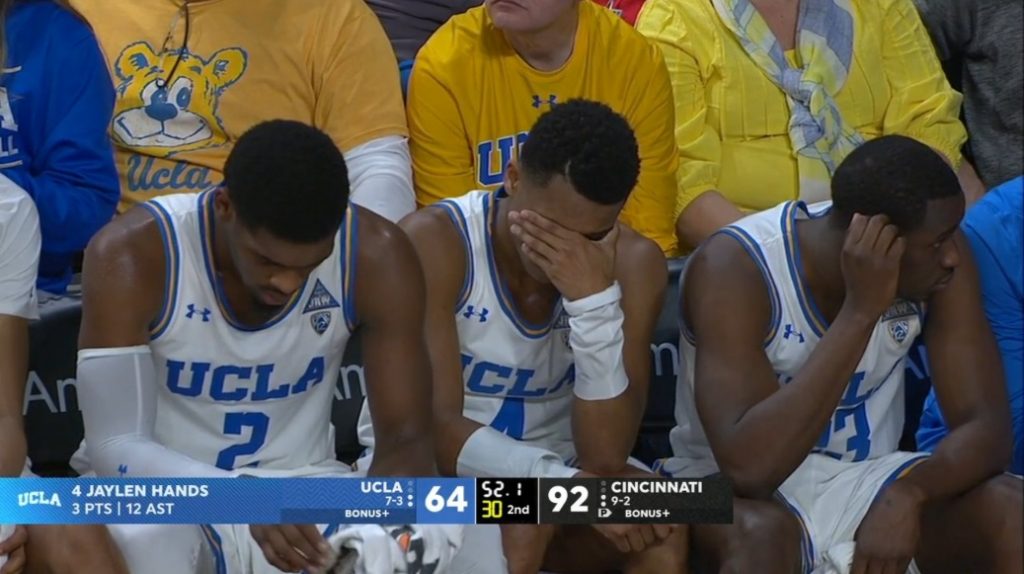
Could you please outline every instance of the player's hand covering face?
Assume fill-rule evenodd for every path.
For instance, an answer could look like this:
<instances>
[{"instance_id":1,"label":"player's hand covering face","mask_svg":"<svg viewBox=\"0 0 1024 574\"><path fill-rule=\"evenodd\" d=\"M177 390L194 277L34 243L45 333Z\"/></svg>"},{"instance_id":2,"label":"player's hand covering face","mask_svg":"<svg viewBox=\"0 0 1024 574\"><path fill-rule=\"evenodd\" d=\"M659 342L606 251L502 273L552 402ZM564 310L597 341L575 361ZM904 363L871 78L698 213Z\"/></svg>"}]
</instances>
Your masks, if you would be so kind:
<instances>
[{"instance_id":1,"label":"player's hand covering face","mask_svg":"<svg viewBox=\"0 0 1024 574\"><path fill-rule=\"evenodd\" d=\"M522 241L521 248L525 256L542 270L553 284L566 299L573 301L601 292L612 285L614 278L617 239L619 235L619 226L617 222L602 238L589 238L565 228L533 211L524 210L508 212L512 235Z\"/></svg>"}]
</instances>

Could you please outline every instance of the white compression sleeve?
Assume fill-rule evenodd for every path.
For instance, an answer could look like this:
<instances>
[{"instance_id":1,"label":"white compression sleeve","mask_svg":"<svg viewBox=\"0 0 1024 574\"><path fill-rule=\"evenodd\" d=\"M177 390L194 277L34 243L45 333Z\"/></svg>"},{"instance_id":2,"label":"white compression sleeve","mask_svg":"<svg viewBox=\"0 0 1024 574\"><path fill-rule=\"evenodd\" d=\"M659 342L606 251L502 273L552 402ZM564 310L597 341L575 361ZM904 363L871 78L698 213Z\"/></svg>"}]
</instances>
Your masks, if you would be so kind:
<instances>
[{"instance_id":1,"label":"white compression sleeve","mask_svg":"<svg viewBox=\"0 0 1024 574\"><path fill-rule=\"evenodd\" d=\"M483 426L473 433L465 442L457 460L457 475L464 477L519 477L570 478L580 471L565 465L558 455L553 452L511 438L488 426Z\"/></svg>"},{"instance_id":2,"label":"white compression sleeve","mask_svg":"<svg viewBox=\"0 0 1024 574\"><path fill-rule=\"evenodd\" d=\"M145 345L121 348L89 349L79 351L77 390L84 421L87 452L92 469L100 476L116 476L120 474L138 476L231 477L231 473L162 446L153 438L156 413L156 373L150 349Z\"/></svg>"},{"instance_id":3,"label":"white compression sleeve","mask_svg":"<svg viewBox=\"0 0 1024 574\"><path fill-rule=\"evenodd\" d=\"M570 344L573 350L576 372L574 394L582 400L607 400L617 397L628 388L629 383L624 364L623 351L624 337L622 329L624 315L619 303L622 295L620 285L616 282L603 291L575 301L565 301L562 305L570 317Z\"/></svg>"},{"instance_id":4,"label":"white compression sleeve","mask_svg":"<svg viewBox=\"0 0 1024 574\"><path fill-rule=\"evenodd\" d=\"M385 136L355 147L344 154L351 184L351 201L396 223L405 216L414 211L416 207L412 176L411 158L407 140L400 136Z\"/></svg>"}]
</instances>

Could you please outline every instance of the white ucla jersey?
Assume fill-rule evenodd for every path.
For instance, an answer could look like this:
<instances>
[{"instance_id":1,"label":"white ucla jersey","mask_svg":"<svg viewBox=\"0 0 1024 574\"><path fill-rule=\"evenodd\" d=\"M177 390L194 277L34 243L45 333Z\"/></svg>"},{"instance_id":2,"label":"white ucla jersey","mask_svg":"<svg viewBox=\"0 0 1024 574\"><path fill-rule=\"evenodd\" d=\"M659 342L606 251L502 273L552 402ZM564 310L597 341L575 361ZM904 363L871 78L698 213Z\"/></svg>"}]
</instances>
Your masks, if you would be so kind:
<instances>
[{"instance_id":1,"label":"white ucla jersey","mask_svg":"<svg viewBox=\"0 0 1024 574\"><path fill-rule=\"evenodd\" d=\"M465 280L456 306L456 320L463 370L464 392L464 415L474 421L495 428L513 438L536 444L557 453L568 463L574 463L575 453L571 429L571 410L575 373L572 349L569 344L569 322L560 302L556 307L550 321L544 324L530 324L517 313L514 301L503 279L499 276L493 255L492 232L502 192L475 191L464 196L433 204L447 212L462 238L467 259Z\"/></svg>"},{"instance_id":2,"label":"white ucla jersey","mask_svg":"<svg viewBox=\"0 0 1024 574\"><path fill-rule=\"evenodd\" d=\"M330 421L334 387L346 344L355 325L352 294L357 221L355 209L349 207L331 255L317 267L281 312L261 326L244 326L234 316L213 266L214 192L165 196L141 205L156 218L164 242L167 274L164 304L150 331L158 384L155 436L160 443L195 459L227 470L255 466L270 469L293 469L334 460L334 437Z\"/></svg>"},{"instance_id":3,"label":"white ucla jersey","mask_svg":"<svg viewBox=\"0 0 1024 574\"><path fill-rule=\"evenodd\" d=\"M897 450L904 419L904 360L921 327L921 306L899 299L885 312L876 325L865 351L833 415L813 451L844 461L858 461L877 458ZM823 216L831 206L830 201L806 207L802 202L789 202L770 210L752 215L719 231L740 243L756 263L765 279L771 304L771 320L763 347L782 385L787 384L806 362L828 326L814 302L804 281L799 249L795 234L796 220ZM677 387L676 427L669 433L675 458L664 466L670 472L710 473L717 470L697 413L693 397L695 350L692 336L684 324L680 345L683 362ZM729 320L727 309L721 320Z\"/></svg>"}]
</instances>

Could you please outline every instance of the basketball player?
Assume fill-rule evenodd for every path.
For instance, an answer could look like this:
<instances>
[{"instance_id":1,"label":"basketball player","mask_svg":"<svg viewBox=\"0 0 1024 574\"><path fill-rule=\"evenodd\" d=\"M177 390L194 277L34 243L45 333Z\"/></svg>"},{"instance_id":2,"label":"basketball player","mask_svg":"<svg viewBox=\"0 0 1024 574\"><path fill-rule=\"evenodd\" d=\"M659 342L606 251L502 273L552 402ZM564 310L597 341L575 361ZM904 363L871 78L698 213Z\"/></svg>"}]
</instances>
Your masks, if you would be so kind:
<instances>
[{"instance_id":1,"label":"basketball player","mask_svg":"<svg viewBox=\"0 0 1024 574\"><path fill-rule=\"evenodd\" d=\"M976 269L958 226L965 206L956 175L943 158L925 145L903 136L887 136L868 142L851 154L836 171L831 184L833 204L806 205L791 202L746 218L714 235L694 256L685 273L683 358L676 427L671 434L675 457L665 464L666 470L686 477L724 471L740 495L767 499L778 491L802 523L805 568L816 572L901 573L917 564L925 573L1022 572L1021 480L1000 474L1010 454L1008 408L997 351L980 305ZM896 451L903 426L903 362L908 349L922 328L927 343L933 381L951 432L932 455Z\"/></svg>"},{"instance_id":2,"label":"basketball player","mask_svg":"<svg viewBox=\"0 0 1024 574\"><path fill-rule=\"evenodd\" d=\"M27 463L22 411L29 351L28 320L38 318L35 288L41 248L41 237L39 217L33 200L25 191L4 175L0 174L0 342L0 421L0 477L33 477ZM0 524L0 574L79 572L85 574L121 574L127 571L105 527L92 525L37 525L26 527Z\"/></svg>"},{"instance_id":3,"label":"basketball player","mask_svg":"<svg viewBox=\"0 0 1024 574\"><path fill-rule=\"evenodd\" d=\"M378 452L369 475L427 476L435 472L431 427L429 365L423 338L424 291L421 268L405 235L385 219L348 203L348 178L344 159L327 134L294 121L274 121L255 126L238 140L226 162L224 186L202 193L157 198L110 223L93 241L86 253L83 289L85 296L78 371L89 467L100 475L193 477L349 475L352 469L336 460L330 418L334 383L351 332L361 329L370 408L377 422ZM217 572L323 571L334 559L327 542L338 526L203 526L210 550L203 549L196 526L112 529L133 572L195 572L211 557ZM459 540L458 529L415 527L413 535L425 539L427 557L443 572Z\"/></svg>"},{"instance_id":4,"label":"basketball player","mask_svg":"<svg viewBox=\"0 0 1024 574\"><path fill-rule=\"evenodd\" d=\"M545 113L535 124L518 160L509 164L504 188L496 192L479 191L440 203L407 217L401 224L410 236L428 277L427 338L436 385L434 399L439 467L444 475L482 476L564 477L642 473L625 465L637 433L646 400L651 335L660 309L668 273L659 246L615 221L637 179L639 164L636 140L627 122L602 104L574 99ZM620 566L631 572L679 572L685 566L685 530L661 526L564 528L532 527L503 528L505 554L510 572L591 571ZM365 416L360 429L364 443L375 444Z\"/></svg>"}]
</instances>

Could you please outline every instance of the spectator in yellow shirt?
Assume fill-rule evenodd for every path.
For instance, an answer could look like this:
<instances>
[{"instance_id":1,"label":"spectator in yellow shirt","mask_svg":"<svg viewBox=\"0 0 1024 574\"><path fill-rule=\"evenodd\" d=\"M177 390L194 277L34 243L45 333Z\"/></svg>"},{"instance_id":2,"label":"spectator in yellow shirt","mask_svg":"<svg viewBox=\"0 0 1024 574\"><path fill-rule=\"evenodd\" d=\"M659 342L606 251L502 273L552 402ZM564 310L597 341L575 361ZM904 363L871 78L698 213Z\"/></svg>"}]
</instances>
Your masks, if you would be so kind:
<instances>
[{"instance_id":1,"label":"spectator in yellow shirt","mask_svg":"<svg viewBox=\"0 0 1024 574\"><path fill-rule=\"evenodd\" d=\"M892 133L913 137L940 151L956 168L961 166L960 148L967 136L958 118L961 96L948 85L930 41L911 0L831 0L768 2L757 0L648 0L638 16L637 29L662 47L675 95L676 135L679 150L677 230L681 242L692 247L719 228L750 212L764 210L786 200L826 200L832 168L858 143ZM974 172L965 162L963 182Z\"/></svg>"},{"instance_id":2,"label":"spectator in yellow shirt","mask_svg":"<svg viewBox=\"0 0 1024 574\"><path fill-rule=\"evenodd\" d=\"M395 221L415 209L403 103L393 52L377 18L361 0L222 1L218 0L149 0L145 2L116 2L109 0L72 0L73 5L93 24L118 90L111 128L121 179L121 211L158 195L198 191L221 183L224 162L238 137L257 123L272 119L290 119L313 125L328 133L346 156L353 202Z\"/></svg>"},{"instance_id":3,"label":"spectator in yellow shirt","mask_svg":"<svg viewBox=\"0 0 1024 574\"><path fill-rule=\"evenodd\" d=\"M637 135L641 157L641 172L638 184L621 215L622 221L657 243L666 254L675 252L674 222L676 153L672 132L674 122L672 97L668 74L658 50L612 12L587 0L487 0L484 5L452 18L436 32L418 54L410 82L407 109L417 201L423 206L476 189L496 189L501 185L504 169L517 153L538 117L557 103L578 97L605 103L626 118Z\"/></svg>"}]
</instances>

